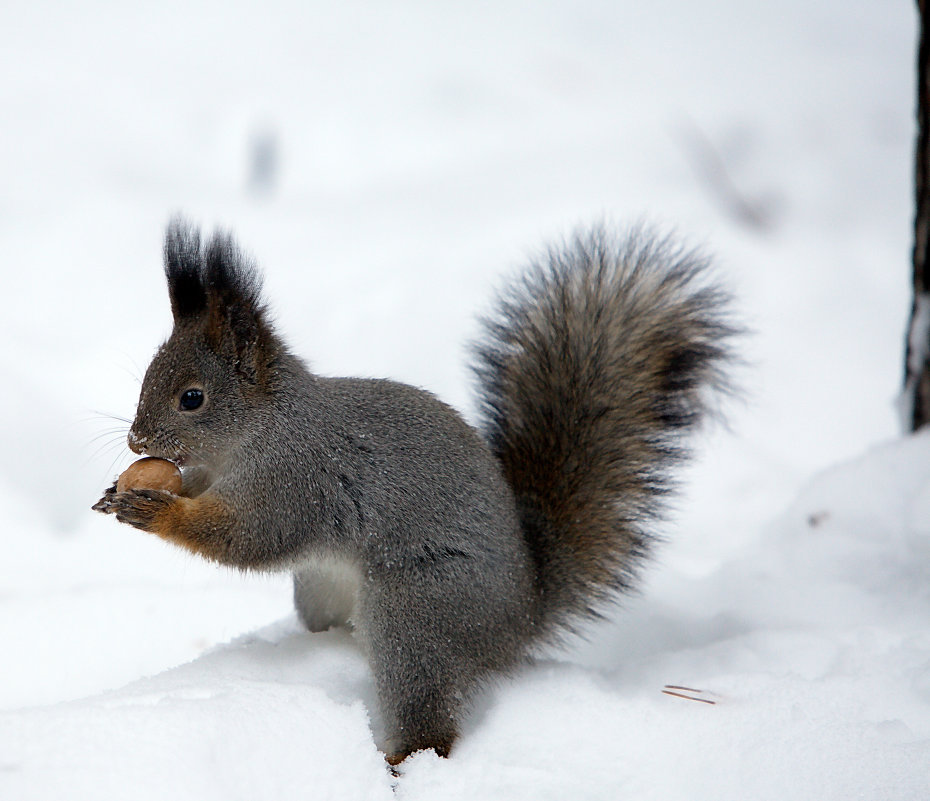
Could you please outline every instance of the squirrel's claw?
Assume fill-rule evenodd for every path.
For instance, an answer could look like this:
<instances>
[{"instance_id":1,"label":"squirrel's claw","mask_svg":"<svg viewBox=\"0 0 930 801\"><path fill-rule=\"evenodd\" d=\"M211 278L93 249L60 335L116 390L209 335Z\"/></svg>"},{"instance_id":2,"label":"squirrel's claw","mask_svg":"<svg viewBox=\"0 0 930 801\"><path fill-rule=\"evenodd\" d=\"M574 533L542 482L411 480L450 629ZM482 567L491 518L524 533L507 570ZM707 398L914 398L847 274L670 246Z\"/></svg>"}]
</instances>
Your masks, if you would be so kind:
<instances>
[{"instance_id":1,"label":"squirrel's claw","mask_svg":"<svg viewBox=\"0 0 930 801\"><path fill-rule=\"evenodd\" d=\"M125 492L107 492L104 496L93 508L101 512L115 514L119 522L128 524L145 531L152 531L154 522L157 515L174 501L175 496L163 491L146 489L136 489Z\"/></svg>"},{"instance_id":2,"label":"squirrel's claw","mask_svg":"<svg viewBox=\"0 0 930 801\"><path fill-rule=\"evenodd\" d=\"M117 491L116 482L111 487L105 490L104 494L90 509L106 514L112 513L111 502L112 497L116 494Z\"/></svg>"}]
</instances>

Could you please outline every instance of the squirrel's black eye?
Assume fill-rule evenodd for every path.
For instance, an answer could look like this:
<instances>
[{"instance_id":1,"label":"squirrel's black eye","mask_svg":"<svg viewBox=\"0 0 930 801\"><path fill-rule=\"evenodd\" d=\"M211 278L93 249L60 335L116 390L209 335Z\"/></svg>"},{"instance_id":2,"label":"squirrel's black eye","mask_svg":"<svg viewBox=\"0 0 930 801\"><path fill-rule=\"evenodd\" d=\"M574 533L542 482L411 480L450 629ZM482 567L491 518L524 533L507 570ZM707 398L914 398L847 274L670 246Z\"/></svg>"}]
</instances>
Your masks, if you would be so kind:
<instances>
[{"instance_id":1,"label":"squirrel's black eye","mask_svg":"<svg viewBox=\"0 0 930 801\"><path fill-rule=\"evenodd\" d=\"M182 411L192 411L197 409L203 404L204 398L204 394L202 390L194 388L184 391L180 396L179 404Z\"/></svg>"}]
</instances>

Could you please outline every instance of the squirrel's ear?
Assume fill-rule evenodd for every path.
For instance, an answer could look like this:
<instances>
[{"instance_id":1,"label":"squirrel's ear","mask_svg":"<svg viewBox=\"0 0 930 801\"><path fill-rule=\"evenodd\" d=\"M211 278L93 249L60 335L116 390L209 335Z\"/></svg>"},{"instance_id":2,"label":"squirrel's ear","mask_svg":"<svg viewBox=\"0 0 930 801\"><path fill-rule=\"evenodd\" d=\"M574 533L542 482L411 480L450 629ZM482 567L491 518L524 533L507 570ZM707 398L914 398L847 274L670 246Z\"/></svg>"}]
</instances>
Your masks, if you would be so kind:
<instances>
[{"instance_id":1,"label":"squirrel's ear","mask_svg":"<svg viewBox=\"0 0 930 801\"><path fill-rule=\"evenodd\" d=\"M239 372L254 384L263 380L267 366L274 355L276 341L266 317L265 307L261 299L261 280L253 264L241 253L231 235L216 232L205 248L203 273L207 299L207 338L217 347L230 344L235 350Z\"/></svg>"},{"instance_id":2,"label":"squirrel's ear","mask_svg":"<svg viewBox=\"0 0 930 801\"><path fill-rule=\"evenodd\" d=\"M239 373L253 384L267 380L267 372L280 346L271 329L261 298L261 281L252 263L240 253L232 237L224 233L215 233L206 245L202 245L199 231L177 218L168 227L165 245L165 268L175 325L195 324L206 338L208 346L217 352L233 352Z\"/></svg>"},{"instance_id":3,"label":"squirrel's ear","mask_svg":"<svg viewBox=\"0 0 930 801\"><path fill-rule=\"evenodd\" d=\"M176 322L200 316L206 312L207 298L203 277L203 265L200 232L180 218L176 218L168 225L164 249L164 263L172 311Z\"/></svg>"}]
</instances>

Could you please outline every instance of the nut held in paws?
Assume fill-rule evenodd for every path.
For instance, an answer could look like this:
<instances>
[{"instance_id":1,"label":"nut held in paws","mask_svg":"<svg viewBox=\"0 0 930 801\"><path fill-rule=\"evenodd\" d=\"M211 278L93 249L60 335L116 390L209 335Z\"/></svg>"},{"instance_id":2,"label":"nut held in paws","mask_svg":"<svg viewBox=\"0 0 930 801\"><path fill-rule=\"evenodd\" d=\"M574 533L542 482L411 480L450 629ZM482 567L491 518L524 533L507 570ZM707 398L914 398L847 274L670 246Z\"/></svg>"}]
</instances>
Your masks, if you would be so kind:
<instances>
[{"instance_id":1,"label":"nut held in paws","mask_svg":"<svg viewBox=\"0 0 930 801\"><path fill-rule=\"evenodd\" d=\"M145 489L165 491L179 496L182 491L182 480L180 470L173 462L163 459L152 457L145 457L131 464L119 477L117 483L117 492L123 492L135 489Z\"/></svg>"}]
</instances>

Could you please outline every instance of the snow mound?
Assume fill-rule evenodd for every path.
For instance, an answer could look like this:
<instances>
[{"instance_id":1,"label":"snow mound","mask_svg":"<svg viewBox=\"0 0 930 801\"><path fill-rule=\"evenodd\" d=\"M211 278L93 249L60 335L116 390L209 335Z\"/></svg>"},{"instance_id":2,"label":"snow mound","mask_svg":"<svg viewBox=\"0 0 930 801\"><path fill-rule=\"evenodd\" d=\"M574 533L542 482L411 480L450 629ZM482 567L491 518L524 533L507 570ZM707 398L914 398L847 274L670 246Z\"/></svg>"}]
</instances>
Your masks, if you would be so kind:
<instances>
[{"instance_id":1,"label":"snow mound","mask_svg":"<svg viewBox=\"0 0 930 801\"><path fill-rule=\"evenodd\" d=\"M753 537L742 552L702 579L668 580L620 613L617 624L593 632L600 668L542 659L487 691L450 760L417 753L392 777L375 746L379 730L370 675L357 645L346 633L307 634L291 618L222 646L181 667L84 700L0 712L0 798L189 799L389 798L412 799L741 799L930 799L930 432L889 444L819 476L779 520ZM666 684L695 688L709 704L662 694Z\"/></svg>"}]
</instances>

